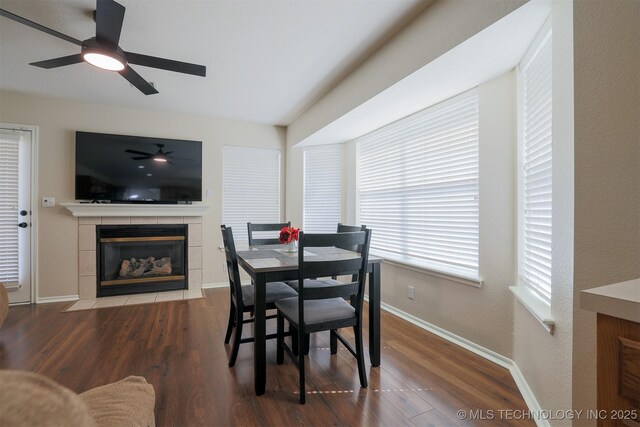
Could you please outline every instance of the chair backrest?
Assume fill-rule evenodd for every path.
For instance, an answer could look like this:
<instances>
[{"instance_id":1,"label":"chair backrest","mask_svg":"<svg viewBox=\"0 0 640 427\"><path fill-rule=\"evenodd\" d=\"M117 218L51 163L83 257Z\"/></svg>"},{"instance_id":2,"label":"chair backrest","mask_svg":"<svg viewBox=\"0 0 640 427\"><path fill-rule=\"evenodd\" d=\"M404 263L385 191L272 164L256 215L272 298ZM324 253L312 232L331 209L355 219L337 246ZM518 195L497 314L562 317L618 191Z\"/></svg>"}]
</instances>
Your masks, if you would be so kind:
<instances>
[{"instance_id":1,"label":"chair backrest","mask_svg":"<svg viewBox=\"0 0 640 427\"><path fill-rule=\"evenodd\" d=\"M338 233L352 232L365 231L366 229L366 225L357 226L345 225L341 223L338 223L337 228ZM339 246L343 249L354 251L360 253L362 250L362 245L354 245L356 246L345 247Z\"/></svg>"},{"instance_id":2,"label":"chair backrest","mask_svg":"<svg viewBox=\"0 0 640 427\"><path fill-rule=\"evenodd\" d=\"M241 285L241 281L235 245L233 237L232 228L221 224L221 230L223 241L228 274L229 278L230 291L231 297L234 301L238 310L242 310L243 302Z\"/></svg>"},{"instance_id":3,"label":"chair backrest","mask_svg":"<svg viewBox=\"0 0 640 427\"><path fill-rule=\"evenodd\" d=\"M247 224L249 246L261 245L279 244L278 233L282 228L288 226L292 226L290 221L286 223L257 224L249 222ZM254 237L253 233L258 232L273 232L277 232L275 238Z\"/></svg>"},{"instance_id":4,"label":"chair backrest","mask_svg":"<svg viewBox=\"0 0 640 427\"><path fill-rule=\"evenodd\" d=\"M371 230L367 229L363 231L345 233L323 234L306 234L301 232L299 236L299 254L298 284L300 319L303 319L302 301L306 300L356 296L351 301L359 316L364 294L365 279L367 268L369 247L371 235ZM353 257L342 257L341 259L331 260L320 251L312 256L305 256L305 248L348 247L350 246L361 246L363 250L359 253L355 252ZM310 278L345 275L352 276L352 282L332 286L312 287L305 288L304 279Z\"/></svg>"},{"instance_id":5,"label":"chair backrest","mask_svg":"<svg viewBox=\"0 0 640 427\"><path fill-rule=\"evenodd\" d=\"M340 223L338 223L337 227L337 231L338 233L343 232L354 232L363 231L366 229L366 225L356 226L347 225Z\"/></svg>"}]
</instances>

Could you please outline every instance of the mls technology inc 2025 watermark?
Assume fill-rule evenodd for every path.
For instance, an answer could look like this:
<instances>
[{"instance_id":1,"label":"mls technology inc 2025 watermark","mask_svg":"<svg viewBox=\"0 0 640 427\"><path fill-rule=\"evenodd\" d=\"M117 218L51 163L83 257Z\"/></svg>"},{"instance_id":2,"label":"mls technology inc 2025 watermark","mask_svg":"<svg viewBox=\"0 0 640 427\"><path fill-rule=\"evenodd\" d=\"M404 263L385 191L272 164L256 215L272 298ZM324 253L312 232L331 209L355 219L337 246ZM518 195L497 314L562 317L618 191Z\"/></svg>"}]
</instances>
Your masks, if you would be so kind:
<instances>
[{"instance_id":1,"label":"mls technology inc 2025 watermark","mask_svg":"<svg viewBox=\"0 0 640 427\"><path fill-rule=\"evenodd\" d=\"M557 420L630 420L637 421L640 415L637 410L549 410L529 411L521 410L506 409L502 410L459 410L456 415L459 420L523 420L527 419L534 420L546 420L550 421Z\"/></svg>"}]
</instances>

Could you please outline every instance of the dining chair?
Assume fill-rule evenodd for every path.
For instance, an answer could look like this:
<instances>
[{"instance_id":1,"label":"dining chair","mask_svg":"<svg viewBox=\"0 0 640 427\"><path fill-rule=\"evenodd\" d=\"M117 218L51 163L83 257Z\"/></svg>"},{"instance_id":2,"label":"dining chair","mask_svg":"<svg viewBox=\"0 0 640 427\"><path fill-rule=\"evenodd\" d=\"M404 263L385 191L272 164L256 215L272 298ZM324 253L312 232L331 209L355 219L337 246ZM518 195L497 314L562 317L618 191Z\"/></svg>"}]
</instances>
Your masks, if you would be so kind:
<instances>
[{"instance_id":1,"label":"dining chair","mask_svg":"<svg viewBox=\"0 0 640 427\"><path fill-rule=\"evenodd\" d=\"M305 280L305 286L311 287L333 286L341 283L336 280L338 276L331 276L331 278L309 278ZM367 230L366 225L356 226L350 226L339 223L337 226L337 233L351 233L364 231ZM362 245L341 245L336 247L360 253L362 252ZM288 281L287 284L297 291L299 284L298 280Z\"/></svg>"},{"instance_id":2,"label":"dining chair","mask_svg":"<svg viewBox=\"0 0 640 427\"><path fill-rule=\"evenodd\" d=\"M365 231L366 229L366 225L355 226L347 225L338 222L337 227L337 231L338 233L345 232L352 232ZM352 250L352 251L361 252L362 247L356 246L354 246L349 247L343 247L343 249Z\"/></svg>"},{"instance_id":3,"label":"dining chair","mask_svg":"<svg viewBox=\"0 0 640 427\"><path fill-rule=\"evenodd\" d=\"M229 359L229 367L234 367L237 356L240 343L254 342L254 338L242 338L243 323L255 322L253 317L245 319L244 313L254 313L255 285L242 286L232 229L221 224L221 231L223 240L230 287L230 309L227 329L225 337L225 344L229 343L232 334L235 330L231 353ZM278 299L298 296L296 292L284 282L268 282L266 286L266 309L276 309L274 304ZM277 338L276 334L267 335L267 339ZM266 318L275 318L274 314Z\"/></svg>"},{"instance_id":4,"label":"dining chair","mask_svg":"<svg viewBox=\"0 0 640 427\"><path fill-rule=\"evenodd\" d=\"M279 232L283 227L292 226L290 221L286 223L265 223L257 224L249 222L247 224L249 246L260 245L280 244L280 242L278 238L280 234L276 234L276 237L254 237L254 233L259 232Z\"/></svg>"},{"instance_id":5,"label":"dining chair","mask_svg":"<svg viewBox=\"0 0 640 427\"><path fill-rule=\"evenodd\" d=\"M366 229L366 225L355 226L347 225L338 222L337 227L337 231L338 233L343 232L354 232L363 231Z\"/></svg>"},{"instance_id":6,"label":"dining chair","mask_svg":"<svg viewBox=\"0 0 640 427\"><path fill-rule=\"evenodd\" d=\"M340 284L337 280L337 276L331 276L331 278L316 278L306 279L305 286L310 287L334 286ZM345 225L341 223L338 223L337 228L337 233L343 233L365 231L366 229L366 225L357 226ZM346 246L339 246L343 249L349 250L360 253L362 252L362 245L348 245ZM332 350L337 347L337 339L333 330L330 335L330 344ZM310 339L309 335L305 335L305 353L308 355L310 343ZM286 282L290 286L297 292L298 288L298 280ZM354 276L353 281L357 280Z\"/></svg>"},{"instance_id":7,"label":"dining chair","mask_svg":"<svg viewBox=\"0 0 640 427\"><path fill-rule=\"evenodd\" d=\"M306 400L305 389L305 359L304 338L306 334L328 330L335 334L337 338L357 360L360 383L363 388L367 387L362 335L362 315L364 291L371 231L367 230L358 232L327 234L305 234L301 232L299 237L298 270L298 296L276 300L277 314L277 363L282 365L285 352L293 359L299 370L299 403L304 404ZM363 250L353 258L333 260L329 260L321 256L305 256L305 248L336 247L350 246L361 245ZM352 281L329 286L311 287L305 279L333 275L338 276L351 276ZM286 319L297 336L297 353L284 342L284 323ZM355 349L336 330L347 327L353 327L355 339ZM336 354L338 348L331 348L331 354ZM351 304L343 298L351 298Z\"/></svg>"}]
</instances>

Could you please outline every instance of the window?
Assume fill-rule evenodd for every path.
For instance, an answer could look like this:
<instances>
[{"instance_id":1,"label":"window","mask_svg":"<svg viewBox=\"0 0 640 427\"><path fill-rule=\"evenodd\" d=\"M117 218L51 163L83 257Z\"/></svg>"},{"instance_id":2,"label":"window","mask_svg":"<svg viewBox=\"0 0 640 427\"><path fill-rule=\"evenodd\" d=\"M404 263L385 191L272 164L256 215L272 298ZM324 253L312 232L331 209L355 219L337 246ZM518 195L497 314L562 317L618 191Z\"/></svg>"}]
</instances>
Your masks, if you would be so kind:
<instances>
[{"instance_id":1,"label":"window","mask_svg":"<svg viewBox=\"0 0 640 427\"><path fill-rule=\"evenodd\" d=\"M306 148L304 152L304 224L303 228L305 232L318 233L328 233L335 232L337 225L341 220L342 180L342 144L333 144L331 145L319 146Z\"/></svg>"},{"instance_id":2,"label":"window","mask_svg":"<svg viewBox=\"0 0 640 427\"><path fill-rule=\"evenodd\" d=\"M280 150L227 146L223 147L223 201L222 220L225 225L232 227L234 238L239 241L248 241L247 230L247 222L262 223L276 223L281 221L280 214Z\"/></svg>"},{"instance_id":3,"label":"window","mask_svg":"<svg viewBox=\"0 0 640 427\"><path fill-rule=\"evenodd\" d=\"M520 282L549 305L551 297L552 240L552 72L551 28L545 27L535 40L519 66L519 94L520 106L519 149L519 271Z\"/></svg>"},{"instance_id":4,"label":"window","mask_svg":"<svg viewBox=\"0 0 640 427\"><path fill-rule=\"evenodd\" d=\"M473 280L478 280L478 210L479 172L478 97L475 89L383 127L358 139L358 176L359 222L373 229L371 251L388 259Z\"/></svg>"},{"instance_id":5,"label":"window","mask_svg":"<svg viewBox=\"0 0 640 427\"><path fill-rule=\"evenodd\" d=\"M19 133L1 131L0 136L0 249L0 282L13 286L19 284L19 229L16 225L20 222L18 217L19 195L18 181L19 167L19 145L20 137Z\"/></svg>"}]
</instances>

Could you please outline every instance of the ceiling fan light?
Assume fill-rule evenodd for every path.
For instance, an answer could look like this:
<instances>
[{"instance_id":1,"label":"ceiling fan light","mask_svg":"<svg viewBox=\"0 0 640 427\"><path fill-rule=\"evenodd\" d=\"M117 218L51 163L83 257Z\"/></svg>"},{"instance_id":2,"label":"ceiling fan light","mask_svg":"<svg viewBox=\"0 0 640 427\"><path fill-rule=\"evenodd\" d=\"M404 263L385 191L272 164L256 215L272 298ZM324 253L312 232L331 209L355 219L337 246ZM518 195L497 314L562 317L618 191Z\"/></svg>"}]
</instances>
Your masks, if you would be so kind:
<instances>
[{"instance_id":1,"label":"ceiling fan light","mask_svg":"<svg viewBox=\"0 0 640 427\"><path fill-rule=\"evenodd\" d=\"M166 157L158 155L153 157L153 160L157 162L166 162L168 161Z\"/></svg>"},{"instance_id":2,"label":"ceiling fan light","mask_svg":"<svg viewBox=\"0 0 640 427\"><path fill-rule=\"evenodd\" d=\"M125 68L125 64L118 59L114 57L100 53L94 52L88 52L83 54L84 60L90 64L99 68L111 71L120 71Z\"/></svg>"}]
</instances>

